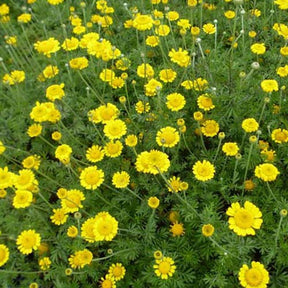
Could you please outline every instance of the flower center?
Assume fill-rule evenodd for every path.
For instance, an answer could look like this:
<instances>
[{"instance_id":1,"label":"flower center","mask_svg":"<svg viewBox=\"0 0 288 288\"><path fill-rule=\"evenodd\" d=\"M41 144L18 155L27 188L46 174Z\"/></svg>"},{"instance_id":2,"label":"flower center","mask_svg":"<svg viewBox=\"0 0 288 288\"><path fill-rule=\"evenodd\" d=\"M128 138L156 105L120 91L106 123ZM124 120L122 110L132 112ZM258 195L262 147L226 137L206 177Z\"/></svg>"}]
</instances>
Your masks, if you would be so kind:
<instances>
[{"instance_id":1,"label":"flower center","mask_svg":"<svg viewBox=\"0 0 288 288\"><path fill-rule=\"evenodd\" d=\"M88 172L85 178L85 180L88 184L92 185L98 182L99 180L99 176L97 172L96 174L93 170L93 172Z\"/></svg>"},{"instance_id":2,"label":"flower center","mask_svg":"<svg viewBox=\"0 0 288 288\"><path fill-rule=\"evenodd\" d=\"M120 277L122 274L122 268L120 267L115 267L113 270L113 276L118 277Z\"/></svg>"},{"instance_id":3,"label":"flower center","mask_svg":"<svg viewBox=\"0 0 288 288\"><path fill-rule=\"evenodd\" d=\"M281 130L281 132L277 133L276 138L275 136L276 140L283 142L287 139L286 134L285 136L285 132L284 134Z\"/></svg>"},{"instance_id":4,"label":"flower center","mask_svg":"<svg viewBox=\"0 0 288 288\"><path fill-rule=\"evenodd\" d=\"M111 280L107 279L103 281L101 287L104 288L112 288L113 286Z\"/></svg>"},{"instance_id":5,"label":"flower center","mask_svg":"<svg viewBox=\"0 0 288 288\"><path fill-rule=\"evenodd\" d=\"M243 208L242 208L238 211L237 211L234 217L236 225L239 227L244 229L249 228L252 226L253 222L253 215L248 211Z\"/></svg>"},{"instance_id":6,"label":"flower center","mask_svg":"<svg viewBox=\"0 0 288 288\"><path fill-rule=\"evenodd\" d=\"M158 268L161 274L167 274L170 270L170 265L169 263L164 261L165 262L161 262L159 265L159 268Z\"/></svg>"},{"instance_id":7,"label":"flower center","mask_svg":"<svg viewBox=\"0 0 288 288\"><path fill-rule=\"evenodd\" d=\"M106 223L103 223L99 225L98 230L99 234L104 235L105 235L105 236L110 234L112 231L112 227L113 229L112 225L110 225Z\"/></svg>"},{"instance_id":8,"label":"flower center","mask_svg":"<svg viewBox=\"0 0 288 288\"><path fill-rule=\"evenodd\" d=\"M260 271L254 268L252 268L248 270L245 275L246 282L251 286L253 287L257 287L262 283L263 277L263 276Z\"/></svg>"}]
</instances>

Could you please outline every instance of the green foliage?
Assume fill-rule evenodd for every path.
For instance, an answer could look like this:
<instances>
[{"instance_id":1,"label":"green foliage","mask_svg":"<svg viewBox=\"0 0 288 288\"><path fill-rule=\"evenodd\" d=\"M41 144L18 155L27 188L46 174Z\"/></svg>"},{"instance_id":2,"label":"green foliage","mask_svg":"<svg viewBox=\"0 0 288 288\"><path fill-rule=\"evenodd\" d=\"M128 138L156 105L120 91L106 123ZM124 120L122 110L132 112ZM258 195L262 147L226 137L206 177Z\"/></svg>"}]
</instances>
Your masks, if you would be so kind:
<instances>
[{"instance_id":1,"label":"green foliage","mask_svg":"<svg viewBox=\"0 0 288 288\"><path fill-rule=\"evenodd\" d=\"M0 75L1 79L0 94L0 243L9 249L9 259L4 261L0 252L0 279L3 287L34 287L31 282L45 288L108 287L102 283L112 264L121 263L126 270L124 278L116 282L116 287L133 288L239 287L239 272L244 263L251 267L251 261L261 262L269 273L269 288L286 287L288 282L287 238L288 224L284 209L288 210L287 177L288 136L277 142L272 135L277 128L288 130L288 114L286 82L288 74L287 58L279 53L280 48L287 45L287 36L276 33L275 23L287 23L286 11L279 8L273 1L244 1L240 6L231 1L206 1L189 8L187 1L169 0L167 4L154 4L149 0L127 1L127 5L121 1L77 1L65 0L57 5L50 5L47 0L38 0L34 3L24 0L12 1L8 3L10 21L5 22L4 6L0 6ZM127 130L119 140L123 146L121 154L114 158L106 154L103 160L92 163L85 154L92 145L105 146L112 138L104 130L109 111L90 120L94 110L107 103L116 105L119 112L116 116L124 122ZM238 236L232 229L227 210L237 201L242 208L246 200L252 203L261 210L261 228L254 224L255 235ZM111 41L95 55L84 47L69 51L59 47L48 57L37 50L34 43L54 37L61 46L65 39L74 37L80 40L88 32L98 33L101 40L96 40L92 50L103 40ZM118 223L117 231L110 241L86 241L83 236L83 223L101 212L108 212ZM69 217L57 226L51 218L55 210L63 206L59 192L60 188L81 190L85 197L74 212L65 212ZM156 149L169 157L169 167L157 173L144 173L139 166L149 163L136 164L141 153ZM30 229L36 230L47 249L43 252L38 244L32 253L24 255L18 249L17 240L21 232ZM37 181L23 189L17 187L17 176L25 167L22 160L31 155L40 157L40 167L30 167ZM95 189L85 186L80 179L84 168L95 166L104 172L104 182ZM156 260L153 256L156 250L175 261L176 270L164 279L156 275ZM36 120L32 112L37 103L49 102L62 116L53 122L53 108L46 121ZM138 14L153 15L153 26L144 32L128 25ZM216 171L203 182L193 170L194 164L204 160L209 161ZM268 181L256 174L256 168L265 163L273 164L280 171L275 180ZM172 139L161 135L162 147L156 140L159 130L169 126L175 128L180 140L172 147L165 145ZM71 274L71 256L87 248L93 255L93 259L81 267L77 263ZM159 44L154 47L145 44L147 36L156 36L158 23L169 26L171 32L165 37L160 36ZM173 112L167 104L167 94L180 93L185 97L185 107ZM33 192L33 201L23 208L15 207L16 190L28 190ZM53 101L47 99L47 87L64 84L65 97ZM191 62L182 66L175 63L169 53L180 48L186 51ZM100 75L104 69L111 69L119 79L124 79L123 86L113 87L113 81L104 81ZM113 175L120 171L126 171L130 177L128 187L122 188L114 184ZM62 143L73 148L68 163L58 157L55 152ZM88 59L88 67L82 70L72 69L69 61L78 57ZM143 62L153 66L154 76L142 78L137 70ZM245 132L241 124L246 118L254 118L260 126L252 132ZM166 82L158 75L162 69L172 69L178 74L174 81ZM162 87L155 88L155 96L148 95L145 87L151 77L161 82ZM203 128L206 120L215 120L220 128L212 136ZM260 87L264 79L277 80L278 88L268 92ZM236 143L239 149L232 157L221 149L226 142ZM197 101L200 95L207 95L216 107L204 109ZM43 76L43 70L49 65L56 65L60 72L52 78ZM14 70L25 71L25 78L17 83L8 82ZM265 43L266 53L257 55L250 50L253 43ZM29 135L28 130L35 123L41 124L43 130L36 137ZM125 143L126 135L136 134L138 143L133 148ZM207 23L214 23L218 33L206 34L202 26ZM23 13L32 14L32 19L27 23L19 23L17 17ZM37 263L44 257L49 257L51 264L46 271ZM6 186L4 166L12 173L13 183ZM181 17L176 21L168 20L167 11L177 11ZM115 11L109 14L96 7L104 2ZM82 22L85 32L77 34L73 20ZM140 101L149 104L150 110L139 111L136 105ZM77 237L69 237L67 231L72 225L78 229ZM117 61L125 59L130 63L125 70L119 69ZM229 19L223 15L228 9L236 12L235 18ZM157 197L161 204L155 208L149 202L152 197ZM215 228L209 236L203 229L207 223ZM192 26L200 27L200 34L193 36L190 31ZM180 19L187 19L191 27L181 28ZM287 75L282 77L277 72L278 67L285 67ZM55 130L62 134L60 141L53 139L52 134ZM203 113L203 119L197 122L194 115L196 111ZM183 80L194 83L190 90L184 87ZM175 223L183 225L183 231L173 231ZM17 38L17 45L9 44L9 36ZM264 141L270 146L265 151L259 141ZM261 16L252 15L253 9L261 10ZM207 87L200 85L199 78L207 80ZM247 188L247 180L252 180L254 187ZM184 119L185 125L179 125L179 119ZM225 132L225 138L221 139L219 132ZM256 136L255 143L251 143L251 136ZM247 33L256 31L255 38ZM105 25L110 16L112 23ZM173 186L172 176L177 179ZM189 185L182 189L183 182Z\"/></svg>"}]
</instances>

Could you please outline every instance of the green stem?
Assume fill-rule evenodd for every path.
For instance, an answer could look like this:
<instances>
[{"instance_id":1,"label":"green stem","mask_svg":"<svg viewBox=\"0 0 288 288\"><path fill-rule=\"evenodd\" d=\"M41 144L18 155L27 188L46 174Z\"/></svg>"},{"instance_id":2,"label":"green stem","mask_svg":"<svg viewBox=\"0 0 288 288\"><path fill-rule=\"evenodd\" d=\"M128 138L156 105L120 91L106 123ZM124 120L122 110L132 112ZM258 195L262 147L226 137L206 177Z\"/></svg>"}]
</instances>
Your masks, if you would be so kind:
<instances>
[{"instance_id":1,"label":"green stem","mask_svg":"<svg viewBox=\"0 0 288 288\"><path fill-rule=\"evenodd\" d=\"M280 219L276 233L275 240L275 248L277 248L278 239L279 237L280 229L282 224L283 218L283 217L281 214Z\"/></svg>"},{"instance_id":2,"label":"green stem","mask_svg":"<svg viewBox=\"0 0 288 288\"><path fill-rule=\"evenodd\" d=\"M244 184L246 180L249 167L251 157L254 144L255 143L250 143L250 145L248 157L246 165L246 169L245 170L243 184L242 193L243 195L244 189Z\"/></svg>"}]
</instances>

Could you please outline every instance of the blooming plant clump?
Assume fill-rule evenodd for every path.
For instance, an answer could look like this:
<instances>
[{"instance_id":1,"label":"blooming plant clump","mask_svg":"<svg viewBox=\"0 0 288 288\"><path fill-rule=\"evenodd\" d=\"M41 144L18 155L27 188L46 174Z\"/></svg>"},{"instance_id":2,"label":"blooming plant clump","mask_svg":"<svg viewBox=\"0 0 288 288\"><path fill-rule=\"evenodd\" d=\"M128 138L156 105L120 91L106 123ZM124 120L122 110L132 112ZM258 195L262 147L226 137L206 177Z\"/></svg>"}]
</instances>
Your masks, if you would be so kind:
<instances>
[{"instance_id":1,"label":"blooming plant clump","mask_svg":"<svg viewBox=\"0 0 288 288\"><path fill-rule=\"evenodd\" d=\"M271 288L288 287L287 259L288 209L287 178L288 160L288 107L287 102L288 48L287 0L252 1L248 0L139 0L131 1L5 0L0 2L0 125L0 287L59 288L97 287L104 288L155 288L217 287Z\"/></svg>"}]
</instances>

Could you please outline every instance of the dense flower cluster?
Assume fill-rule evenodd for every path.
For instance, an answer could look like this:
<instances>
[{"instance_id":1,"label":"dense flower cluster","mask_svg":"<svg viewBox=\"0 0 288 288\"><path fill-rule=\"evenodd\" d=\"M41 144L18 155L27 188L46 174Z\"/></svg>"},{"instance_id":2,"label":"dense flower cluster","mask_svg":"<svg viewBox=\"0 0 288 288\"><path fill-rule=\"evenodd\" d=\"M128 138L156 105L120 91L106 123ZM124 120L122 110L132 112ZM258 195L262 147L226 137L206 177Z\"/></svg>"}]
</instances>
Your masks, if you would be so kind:
<instances>
[{"instance_id":1,"label":"dense flower cluster","mask_svg":"<svg viewBox=\"0 0 288 288\"><path fill-rule=\"evenodd\" d=\"M115 1L107 0L83 1L48 0L6 1L0 4L1 50L0 153L0 252L1 282L6 287L86 287L93 279L92 286L104 288L131 287L222 287L265 288L269 285L287 287L287 211L286 178L288 147L287 96L288 58L288 27L285 21L288 5L286 0L249 1L239 0L212 1L192 0L179 1L159 0Z\"/></svg>"}]
</instances>

